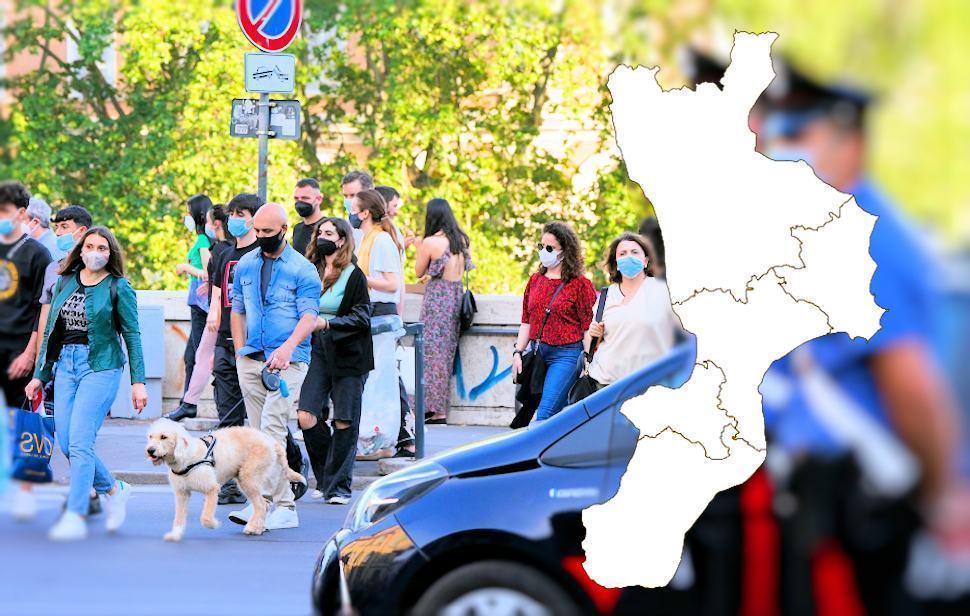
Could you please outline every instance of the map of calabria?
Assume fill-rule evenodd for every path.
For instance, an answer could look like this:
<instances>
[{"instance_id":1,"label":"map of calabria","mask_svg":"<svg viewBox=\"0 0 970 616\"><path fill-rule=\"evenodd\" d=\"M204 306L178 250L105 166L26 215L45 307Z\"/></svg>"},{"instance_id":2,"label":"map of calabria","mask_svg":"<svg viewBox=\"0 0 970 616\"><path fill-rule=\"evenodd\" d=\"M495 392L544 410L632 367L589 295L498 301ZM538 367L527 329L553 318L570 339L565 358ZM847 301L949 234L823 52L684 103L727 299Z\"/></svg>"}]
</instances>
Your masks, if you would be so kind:
<instances>
[{"instance_id":1,"label":"map of calabria","mask_svg":"<svg viewBox=\"0 0 970 616\"><path fill-rule=\"evenodd\" d=\"M689 379L678 390L656 386L624 404L622 411L640 430L640 440L615 498L584 511L586 570L595 581L606 587L667 585L680 563L685 534L717 493L744 482L764 462L766 451L760 384L770 364L808 340L836 331L867 339L877 332L882 312L868 289L876 266L869 253L869 240L876 218L859 208L853 198L822 182L805 162L774 162L755 151L755 136L747 126L750 109L774 77L770 53L777 34L736 33L730 63L721 83L664 91L655 79L659 68L618 67L609 79L616 138L631 177L652 201L664 233L668 283L673 307L685 329L697 336L697 362Z\"/></svg>"}]
</instances>

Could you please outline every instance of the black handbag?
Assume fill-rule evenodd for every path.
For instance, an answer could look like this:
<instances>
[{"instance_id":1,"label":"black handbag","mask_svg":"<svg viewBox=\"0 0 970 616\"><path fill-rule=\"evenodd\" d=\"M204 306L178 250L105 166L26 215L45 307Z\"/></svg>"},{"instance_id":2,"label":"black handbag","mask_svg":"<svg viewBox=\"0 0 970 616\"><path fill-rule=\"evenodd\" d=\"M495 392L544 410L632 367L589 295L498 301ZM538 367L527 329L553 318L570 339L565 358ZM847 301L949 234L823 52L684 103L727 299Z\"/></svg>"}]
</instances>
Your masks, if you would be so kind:
<instances>
[{"instance_id":1,"label":"black handbag","mask_svg":"<svg viewBox=\"0 0 970 616\"><path fill-rule=\"evenodd\" d=\"M578 361L577 370L578 377L575 383L571 386L567 396L567 404L570 405L582 400L600 389L603 386L589 375L588 368L599 342L599 338L592 338L589 353L582 353ZM608 293L608 287L601 288L595 319L596 323L602 321L606 298Z\"/></svg>"},{"instance_id":2,"label":"black handbag","mask_svg":"<svg viewBox=\"0 0 970 616\"><path fill-rule=\"evenodd\" d=\"M521 405L510 426L513 430L528 425L535 413L542 395L547 366L544 360L538 352L545 326L551 313L552 305L566 283L561 282L554 293L546 309L536 340L531 342L526 351L522 353L522 370L513 382L520 386L515 398Z\"/></svg>"},{"instance_id":3,"label":"black handbag","mask_svg":"<svg viewBox=\"0 0 970 616\"><path fill-rule=\"evenodd\" d=\"M460 333L464 333L472 327L477 309L477 304L475 298L468 285L468 271L466 270L464 276L464 292L462 298L459 315L460 323Z\"/></svg>"}]
</instances>

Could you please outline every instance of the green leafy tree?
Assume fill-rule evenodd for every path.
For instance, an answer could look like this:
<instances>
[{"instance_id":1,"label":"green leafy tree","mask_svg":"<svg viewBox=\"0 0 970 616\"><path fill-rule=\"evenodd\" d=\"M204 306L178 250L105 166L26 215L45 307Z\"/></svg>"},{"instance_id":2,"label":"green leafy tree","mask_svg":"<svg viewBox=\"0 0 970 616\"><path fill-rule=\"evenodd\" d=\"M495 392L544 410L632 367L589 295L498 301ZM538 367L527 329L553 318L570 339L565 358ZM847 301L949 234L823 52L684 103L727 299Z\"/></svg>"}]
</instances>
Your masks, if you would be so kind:
<instances>
[{"instance_id":1,"label":"green leafy tree","mask_svg":"<svg viewBox=\"0 0 970 616\"><path fill-rule=\"evenodd\" d=\"M181 224L186 197L206 191L216 202L227 200L234 192L255 191L256 142L229 139L230 99L244 95L240 66L245 46L231 9L218 3L174 4L123 0L66 0L55 5L39 0L17 0L18 18L5 29L14 42L6 52L8 58L25 51L39 58L37 69L8 81L17 103L4 124L10 143L2 175L19 179L56 204L79 203L91 209L97 223L111 227L128 253L129 275L139 287L176 288L186 283L174 276L173 265L183 260L192 239ZM298 148L291 144L274 144L274 166L283 172L274 175L276 193L291 190ZM117 72L113 80L104 68L105 54L117 53ZM76 49L76 58L69 60L63 49L66 40Z\"/></svg>"},{"instance_id":2,"label":"green leafy tree","mask_svg":"<svg viewBox=\"0 0 970 616\"><path fill-rule=\"evenodd\" d=\"M303 39L299 44L301 94L306 104L303 151L310 170L328 187L333 209L339 211L339 178L349 169L364 165L379 182L399 187L408 205L403 214L406 225L421 232L423 204L432 197L448 198L472 239L476 263L475 288L492 292L519 292L529 269L535 268L534 247L542 222L558 218L573 223L591 248L588 261L596 260L604 237L636 226L638 215L619 176L606 177L619 166L615 151L610 150L610 129L603 84L608 66L601 49L602 33L596 8L582 2L563 2L558 8L545 1L500 2L353 0L341 3L308 2ZM599 160L606 172L580 168L590 159Z\"/></svg>"}]
</instances>

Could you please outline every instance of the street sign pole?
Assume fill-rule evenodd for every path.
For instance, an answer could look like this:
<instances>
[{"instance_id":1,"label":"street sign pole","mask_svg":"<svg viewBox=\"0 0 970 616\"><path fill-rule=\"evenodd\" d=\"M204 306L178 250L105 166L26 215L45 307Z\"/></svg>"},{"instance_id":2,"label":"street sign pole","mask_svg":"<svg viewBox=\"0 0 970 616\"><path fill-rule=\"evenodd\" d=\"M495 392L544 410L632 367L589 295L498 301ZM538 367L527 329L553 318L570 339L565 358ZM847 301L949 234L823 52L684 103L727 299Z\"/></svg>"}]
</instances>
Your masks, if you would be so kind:
<instances>
[{"instance_id":1,"label":"street sign pole","mask_svg":"<svg viewBox=\"0 0 970 616\"><path fill-rule=\"evenodd\" d=\"M274 105L269 98L269 93L294 92L295 70L295 59L292 55L279 53L286 49L299 33L302 20L303 0L236 0L236 13L240 28L248 40L265 54L247 54L244 58L245 82L247 91L261 93L257 104L256 133L258 140L258 196L265 203L268 195L267 182L269 139L277 136L271 133L271 109ZM240 107L238 117L234 107L230 134L236 136L247 136L252 133L251 116L244 107ZM276 125L285 138L298 138L299 117L293 117L290 122L291 108L284 106L282 110L282 123Z\"/></svg>"},{"instance_id":2,"label":"street sign pole","mask_svg":"<svg viewBox=\"0 0 970 616\"><path fill-rule=\"evenodd\" d=\"M266 202L268 193L267 186L268 152L269 146L270 106L269 93L261 93L258 106L258 196L262 202Z\"/></svg>"}]
</instances>

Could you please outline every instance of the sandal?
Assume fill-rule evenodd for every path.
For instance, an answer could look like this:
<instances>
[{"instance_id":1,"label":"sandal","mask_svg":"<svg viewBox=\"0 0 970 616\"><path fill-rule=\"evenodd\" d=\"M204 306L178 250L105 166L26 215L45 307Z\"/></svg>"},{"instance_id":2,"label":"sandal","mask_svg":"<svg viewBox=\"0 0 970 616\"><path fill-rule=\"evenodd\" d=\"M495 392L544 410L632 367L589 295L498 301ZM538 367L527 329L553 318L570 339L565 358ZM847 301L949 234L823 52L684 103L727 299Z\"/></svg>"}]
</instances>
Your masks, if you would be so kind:
<instances>
[{"instance_id":1,"label":"sandal","mask_svg":"<svg viewBox=\"0 0 970 616\"><path fill-rule=\"evenodd\" d=\"M433 418L426 419L425 424L428 425L442 425L447 424L447 418L445 417L435 418L431 417Z\"/></svg>"}]
</instances>

